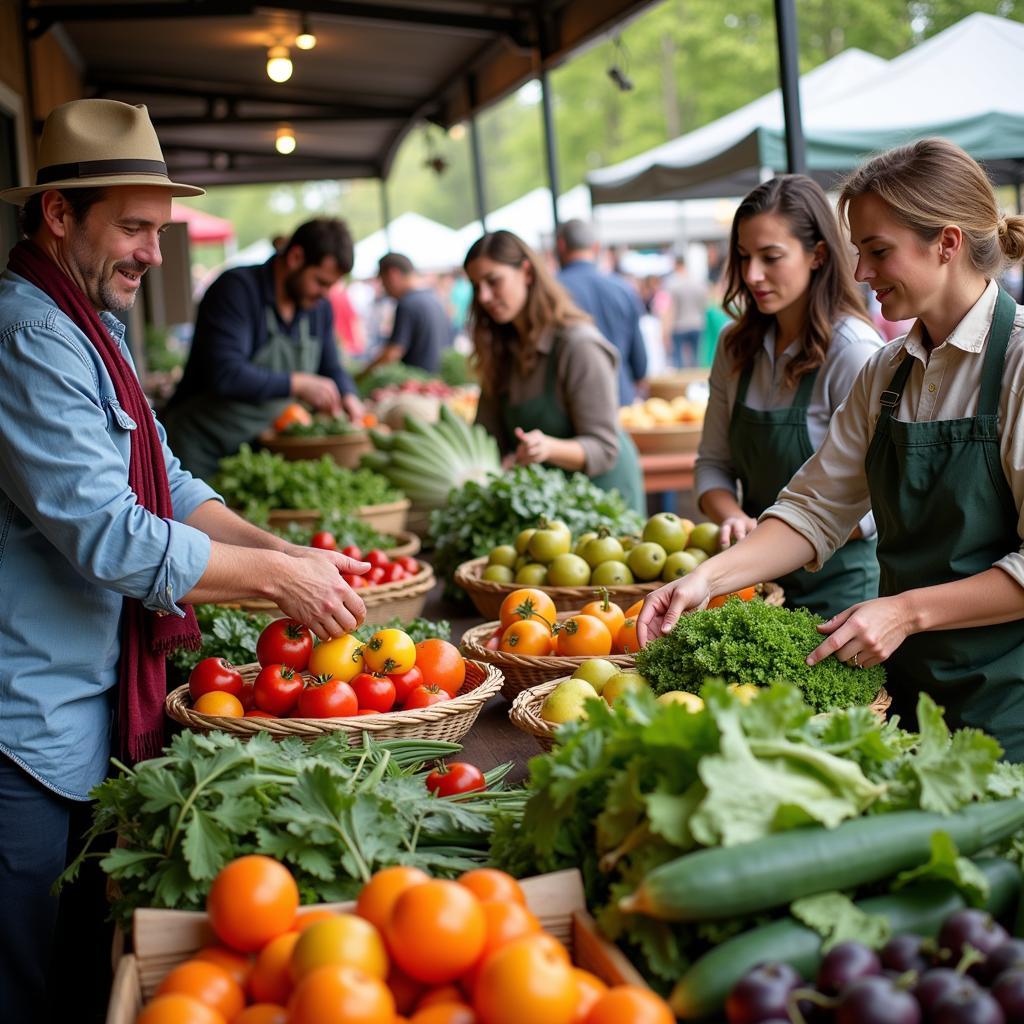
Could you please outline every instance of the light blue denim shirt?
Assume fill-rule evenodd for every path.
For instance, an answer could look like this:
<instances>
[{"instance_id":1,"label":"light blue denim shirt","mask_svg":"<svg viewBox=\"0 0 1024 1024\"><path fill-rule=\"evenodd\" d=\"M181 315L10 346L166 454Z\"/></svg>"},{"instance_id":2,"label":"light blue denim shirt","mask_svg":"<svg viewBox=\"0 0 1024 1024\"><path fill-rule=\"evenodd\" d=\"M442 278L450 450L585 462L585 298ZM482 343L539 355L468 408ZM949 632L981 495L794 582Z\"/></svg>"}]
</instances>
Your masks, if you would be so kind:
<instances>
[{"instance_id":1,"label":"light blue denim shirt","mask_svg":"<svg viewBox=\"0 0 1024 1024\"><path fill-rule=\"evenodd\" d=\"M176 601L193 588L208 564L211 547L207 534L181 523L203 502L220 496L181 468L166 444L163 428L158 424L172 495L174 520L161 519L140 506L128 483L130 444L136 425L116 400L113 384L97 351L81 331L44 292L9 271L0 277L0 750L57 794L80 801L107 774L120 651L120 622L124 596L140 599L147 608L183 615ZM100 316L130 362L122 324L106 312Z\"/></svg>"}]
</instances>

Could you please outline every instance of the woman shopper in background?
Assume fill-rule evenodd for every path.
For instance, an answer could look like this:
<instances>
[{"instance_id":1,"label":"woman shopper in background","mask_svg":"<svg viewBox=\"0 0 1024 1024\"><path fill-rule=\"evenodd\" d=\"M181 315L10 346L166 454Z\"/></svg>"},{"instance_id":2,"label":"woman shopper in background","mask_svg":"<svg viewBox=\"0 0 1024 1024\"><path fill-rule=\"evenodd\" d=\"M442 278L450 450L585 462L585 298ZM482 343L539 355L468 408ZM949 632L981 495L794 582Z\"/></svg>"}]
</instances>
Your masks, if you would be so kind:
<instances>
[{"instance_id":1,"label":"woman shopper in background","mask_svg":"<svg viewBox=\"0 0 1024 1024\"><path fill-rule=\"evenodd\" d=\"M740 204L732 225L724 305L736 320L724 329L710 372L710 394L696 467L695 494L702 512L721 526L720 542L724 548L746 536L788 481L822 443L834 412L845 400L860 369L883 343L868 319L849 266L837 222L824 192L811 178L789 174L759 185ZM798 568L780 579L789 606L801 606L827 617L877 595L878 569L874 549L874 521L867 512L847 540L816 574Z\"/></svg>"},{"instance_id":2,"label":"woman shopper in background","mask_svg":"<svg viewBox=\"0 0 1024 1024\"><path fill-rule=\"evenodd\" d=\"M995 282L1004 265L1024 258L1024 218L1001 216L992 187L981 167L958 147L942 139L927 139L874 157L845 182L839 203L858 253L856 277L871 286L887 319L917 318L909 334L876 353L857 377L847 402L837 412L823 446L800 470L744 542L708 560L688 576L653 593L646 602L637 628L642 642L670 629L684 611L704 607L710 598L806 564L822 565L870 505L877 521L881 597L852 606L819 627L827 637L807 658L811 665L832 654L856 667L885 663L893 710L912 729L918 693L928 692L945 708L949 725L980 727L998 738L1010 760L1024 760L1024 691L1019 680L1024 657L1024 416L1024 312Z\"/></svg>"},{"instance_id":3,"label":"woman shopper in background","mask_svg":"<svg viewBox=\"0 0 1024 1024\"><path fill-rule=\"evenodd\" d=\"M484 235L470 249L463 264L475 291L468 321L481 385L477 419L496 439L509 464L545 463L569 471L583 471L604 489L617 489L630 507L642 513L646 509L639 459L632 441L618 426L617 372L618 350L602 336L529 247L512 232L500 231Z\"/></svg>"}]
</instances>

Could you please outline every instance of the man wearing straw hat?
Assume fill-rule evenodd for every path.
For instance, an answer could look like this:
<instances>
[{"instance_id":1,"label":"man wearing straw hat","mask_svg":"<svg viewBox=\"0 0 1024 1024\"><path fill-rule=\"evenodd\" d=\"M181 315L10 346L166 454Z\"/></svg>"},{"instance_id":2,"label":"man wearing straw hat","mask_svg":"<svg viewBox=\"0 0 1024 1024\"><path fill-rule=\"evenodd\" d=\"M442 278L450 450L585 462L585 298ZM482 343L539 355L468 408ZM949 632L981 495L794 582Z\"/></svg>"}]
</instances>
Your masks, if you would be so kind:
<instances>
[{"instance_id":1,"label":"man wearing straw hat","mask_svg":"<svg viewBox=\"0 0 1024 1024\"><path fill-rule=\"evenodd\" d=\"M43 128L35 184L0 192L0 199L20 205L24 239L13 248L0 284L0 915L0 1021L18 1024L44 1018L45 999L59 988L45 978L59 909L48 888L64 867L68 843L77 840L89 791L105 777L111 746L134 761L157 753L162 745L166 654L179 646L198 647L201 638L190 604L263 594L322 636L340 635L362 621L363 604L339 575L369 568L342 555L289 545L231 514L210 488L181 469L145 400L115 313L131 308L148 268L161 265L159 238L171 215L171 196L200 195L203 190L170 181L147 109L100 98L68 102L51 113ZM95 907L74 922L77 950L86 952L103 911ZM88 1020L79 991L77 1020Z\"/></svg>"}]
</instances>

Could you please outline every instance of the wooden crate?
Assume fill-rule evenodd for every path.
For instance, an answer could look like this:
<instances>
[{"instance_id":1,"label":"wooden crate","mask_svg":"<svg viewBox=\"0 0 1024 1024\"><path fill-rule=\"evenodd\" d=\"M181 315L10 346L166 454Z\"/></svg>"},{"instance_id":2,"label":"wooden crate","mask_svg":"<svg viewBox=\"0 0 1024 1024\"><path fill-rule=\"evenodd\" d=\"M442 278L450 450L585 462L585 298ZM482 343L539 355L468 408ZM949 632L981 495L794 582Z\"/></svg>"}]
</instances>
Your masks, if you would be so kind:
<instances>
[{"instance_id":1,"label":"wooden crate","mask_svg":"<svg viewBox=\"0 0 1024 1024\"><path fill-rule=\"evenodd\" d=\"M150 909L136 910L133 920L134 953L123 956L117 966L105 1024L133 1024L145 1000L149 1000L163 976L203 946L216 941L205 913ZM545 929L569 949L577 965L593 973L610 985L625 984L645 986L644 980L622 951L599 936L594 922L586 910L582 879L576 868L526 879L521 882L530 908ZM321 904L321 906L341 911L352 911L354 903Z\"/></svg>"}]
</instances>

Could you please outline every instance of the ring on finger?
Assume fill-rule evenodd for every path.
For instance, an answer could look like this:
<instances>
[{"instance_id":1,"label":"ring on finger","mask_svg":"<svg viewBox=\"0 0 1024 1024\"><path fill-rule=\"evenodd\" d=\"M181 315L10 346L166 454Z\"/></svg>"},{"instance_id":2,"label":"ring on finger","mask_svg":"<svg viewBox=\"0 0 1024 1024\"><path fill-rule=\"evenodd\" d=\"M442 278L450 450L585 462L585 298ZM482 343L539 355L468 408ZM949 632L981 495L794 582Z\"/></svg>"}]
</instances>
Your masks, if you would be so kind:
<instances>
[{"instance_id":1,"label":"ring on finger","mask_svg":"<svg viewBox=\"0 0 1024 1024\"><path fill-rule=\"evenodd\" d=\"M851 660L852 665L856 668L860 668L862 667L859 662L859 652L854 654Z\"/></svg>"}]
</instances>

